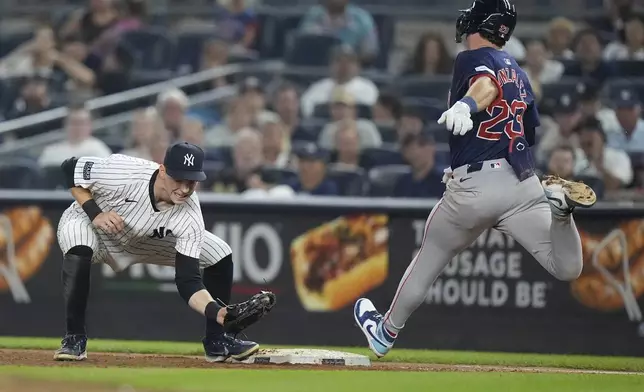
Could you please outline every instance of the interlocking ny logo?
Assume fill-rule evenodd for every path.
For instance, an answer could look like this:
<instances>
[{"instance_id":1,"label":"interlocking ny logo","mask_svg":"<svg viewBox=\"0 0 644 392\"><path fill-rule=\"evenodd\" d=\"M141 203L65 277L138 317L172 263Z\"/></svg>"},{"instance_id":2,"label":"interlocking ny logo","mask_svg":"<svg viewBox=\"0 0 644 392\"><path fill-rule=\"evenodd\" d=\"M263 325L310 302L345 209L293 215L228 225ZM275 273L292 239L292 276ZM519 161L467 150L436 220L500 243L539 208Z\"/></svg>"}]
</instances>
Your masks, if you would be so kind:
<instances>
[{"instance_id":1,"label":"interlocking ny logo","mask_svg":"<svg viewBox=\"0 0 644 392\"><path fill-rule=\"evenodd\" d=\"M186 154L184 157L184 165L189 166L194 166L194 155L192 154Z\"/></svg>"},{"instance_id":2,"label":"interlocking ny logo","mask_svg":"<svg viewBox=\"0 0 644 392\"><path fill-rule=\"evenodd\" d=\"M153 238L164 238L164 237L172 234L172 231L169 229L165 230L167 229L165 227L161 227L158 229L154 229L153 234L148 237Z\"/></svg>"}]
</instances>

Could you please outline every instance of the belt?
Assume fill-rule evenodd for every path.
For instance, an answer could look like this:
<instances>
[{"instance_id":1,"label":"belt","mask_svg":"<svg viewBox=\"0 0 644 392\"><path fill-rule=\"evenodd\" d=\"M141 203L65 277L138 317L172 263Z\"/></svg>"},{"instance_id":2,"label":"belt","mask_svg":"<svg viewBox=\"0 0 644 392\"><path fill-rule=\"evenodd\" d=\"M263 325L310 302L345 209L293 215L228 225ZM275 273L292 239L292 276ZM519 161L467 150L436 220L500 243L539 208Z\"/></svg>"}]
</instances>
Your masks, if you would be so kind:
<instances>
[{"instance_id":1,"label":"belt","mask_svg":"<svg viewBox=\"0 0 644 392\"><path fill-rule=\"evenodd\" d=\"M483 167L483 161L474 163L468 165L467 172L468 174L480 171Z\"/></svg>"}]
</instances>

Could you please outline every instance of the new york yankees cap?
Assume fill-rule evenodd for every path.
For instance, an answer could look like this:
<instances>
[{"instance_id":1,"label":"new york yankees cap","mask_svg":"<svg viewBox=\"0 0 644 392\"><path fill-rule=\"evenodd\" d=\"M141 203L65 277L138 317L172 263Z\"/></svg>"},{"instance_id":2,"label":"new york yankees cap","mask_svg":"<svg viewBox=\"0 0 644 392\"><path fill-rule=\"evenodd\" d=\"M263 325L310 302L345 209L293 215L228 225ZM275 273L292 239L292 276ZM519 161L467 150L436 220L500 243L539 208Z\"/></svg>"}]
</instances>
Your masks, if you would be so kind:
<instances>
[{"instance_id":1,"label":"new york yankees cap","mask_svg":"<svg viewBox=\"0 0 644 392\"><path fill-rule=\"evenodd\" d=\"M201 148L193 144L185 142L179 142L170 146L166 152L164 160L164 165L169 176L176 180L202 181L206 179L206 175L203 170L204 152Z\"/></svg>"}]
</instances>

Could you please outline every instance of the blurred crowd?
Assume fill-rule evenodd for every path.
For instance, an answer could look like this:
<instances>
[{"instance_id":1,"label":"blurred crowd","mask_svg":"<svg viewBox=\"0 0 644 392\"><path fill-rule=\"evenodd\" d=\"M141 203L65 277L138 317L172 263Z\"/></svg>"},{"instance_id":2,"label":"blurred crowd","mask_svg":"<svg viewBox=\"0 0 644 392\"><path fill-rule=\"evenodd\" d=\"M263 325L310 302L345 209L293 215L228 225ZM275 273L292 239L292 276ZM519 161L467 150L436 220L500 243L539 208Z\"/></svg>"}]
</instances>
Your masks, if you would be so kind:
<instances>
[{"instance_id":1,"label":"blurred crowd","mask_svg":"<svg viewBox=\"0 0 644 392\"><path fill-rule=\"evenodd\" d=\"M159 94L155 105L135 111L126 144L116 152L160 162L169 144L182 139L204 147L210 178L200 186L202 191L243 194L248 197L287 197L297 194L336 196L370 195L409 198L441 197L445 187L440 178L449 163L447 132L436 126L435 120L446 107L444 102L411 100L395 86L383 85L368 75L381 50L379 28L367 10L346 0L322 0L305 14L296 29L303 34L326 34L335 38L323 76L304 84L285 81L268 84L253 74L237 80L226 77L213 80L201 90L229 85L238 87L238 93L219 111L201 111L191 107L187 93L175 88ZM506 49L526 70L539 101L541 121L533 151L541 173L585 181L604 199L640 198L644 185L644 122L641 109L644 88L638 83L611 83L621 78L644 78L644 19L631 0L606 0L605 15L582 22L558 17L550 21L545 35L523 40L514 36ZM120 36L145 25L145 4L143 0L91 0L86 8L70 15L56 30L43 25L31 39L0 60L0 79L23 78L13 101L1 111L7 120L42 111L56 105L57 94L73 89L105 94L128 88L126 81L133 61ZM257 17L243 0L221 1L227 35L206 40L187 73L228 64L232 56L252 53L260 27ZM450 80L455 55L465 48L453 44L453 37L438 31L428 31L420 37L402 64L389 72L407 78ZM45 148L38 164L50 168L71 155L107 156L115 150L92 135L92 114L81 106L71 105L65 124L68 140Z\"/></svg>"}]
</instances>

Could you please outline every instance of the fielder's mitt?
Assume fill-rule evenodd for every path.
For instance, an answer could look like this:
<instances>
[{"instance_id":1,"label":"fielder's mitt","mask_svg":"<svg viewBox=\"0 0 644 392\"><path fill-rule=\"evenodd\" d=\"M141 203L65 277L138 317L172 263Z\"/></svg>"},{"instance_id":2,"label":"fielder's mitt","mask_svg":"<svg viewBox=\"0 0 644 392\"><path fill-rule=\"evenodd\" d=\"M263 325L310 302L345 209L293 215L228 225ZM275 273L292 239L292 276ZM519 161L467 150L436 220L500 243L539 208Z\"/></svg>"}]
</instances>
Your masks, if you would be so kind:
<instances>
[{"instance_id":1,"label":"fielder's mitt","mask_svg":"<svg viewBox=\"0 0 644 392\"><path fill-rule=\"evenodd\" d=\"M236 334L255 323L271 310L275 304L276 300L275 294L271 292L262 291L244 302L239 303L226 306L227 314L224 319L224 332Z\"/></svg>"}]
</instances>

